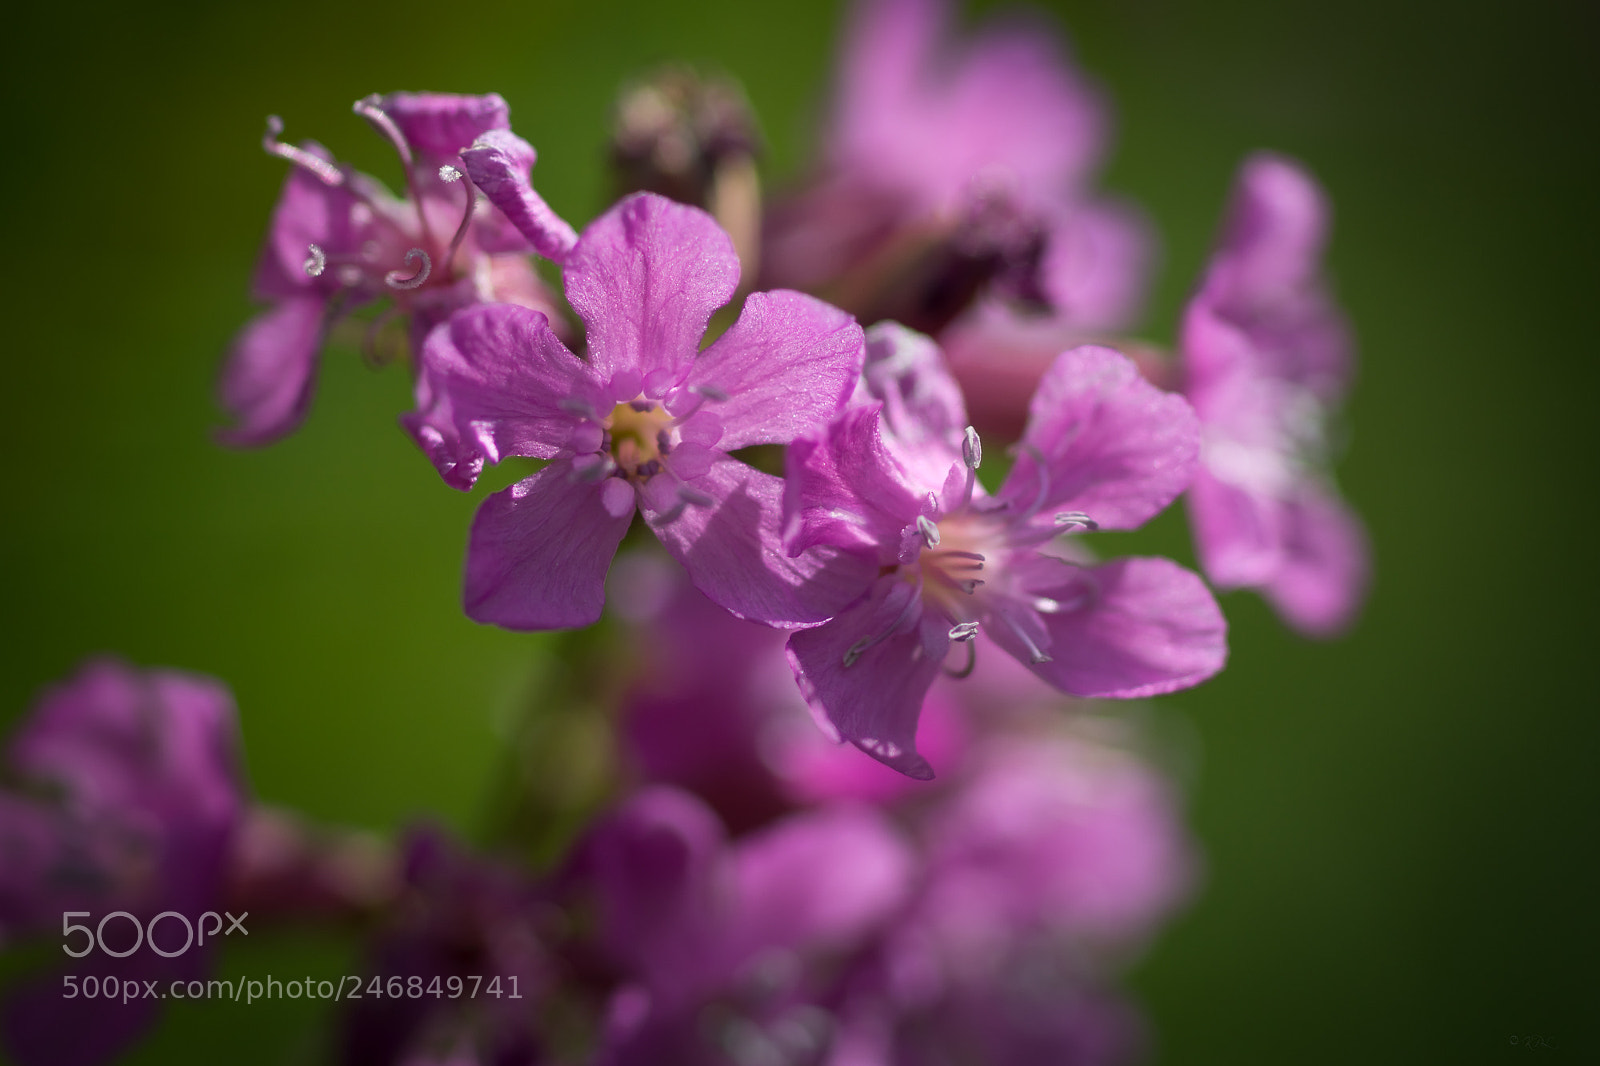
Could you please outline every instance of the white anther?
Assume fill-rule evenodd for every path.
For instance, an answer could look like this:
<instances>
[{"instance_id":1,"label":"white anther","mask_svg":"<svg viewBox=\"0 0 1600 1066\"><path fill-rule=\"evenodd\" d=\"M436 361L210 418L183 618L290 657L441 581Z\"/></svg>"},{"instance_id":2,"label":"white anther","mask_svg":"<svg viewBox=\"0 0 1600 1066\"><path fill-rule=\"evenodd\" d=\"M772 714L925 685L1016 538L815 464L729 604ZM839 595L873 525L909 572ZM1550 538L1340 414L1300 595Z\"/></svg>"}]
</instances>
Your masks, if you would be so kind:
<instances>
[{"instance_id":1,"label":"white anther","mask_svg":"<svg viewBox=\"0 0 1600 1066\"><path fill-rule=\"evenodd\" d=\"M439 178L445 183L450 184L460 180L464 176L462 171L450 165L447 164L440 166L438 173Z\"/></svg>"},{"instance_id":2,"label":"white anther","mask_svg":"<svg viewBox=\"0 0 1600 1066\"><path fill-rule=\"evenodd\" d=\"M951 640L961 642L974 641L979 629L979 624L976 620L956 624L950 629L948 635Z\"/></svg>"},{"instance_id":3,"label":"white anther","mask_svg":"<svg viewBox=\"0 0 1600 1066\"><path fill-rule=\"evenodd\" d=\"M1054 515L1054 524L1064 529L1071 528L1078 528L1090 531L1098 530L1098 523L1093 520L1086 514L1082 512L1063 512Z\"/></svg>"},{"instance_id":4,"label":"white anther","mask_svg":"<svg viewBox=\"0 0 1600 1066\"><path fill-rule=\"evenodd\" d=\"M940 542L940 534L937 526L925 515L919 515L916 520L917 528L929 548L936 547Z\"/></svg>"},{"instance_id":5,"label":"white anther","mask_svg":"<svg viewBox=\"0 0 1600 1066\"><path fill-rule=\"evenodd\" d=\"M320 277L326 269L327 264L325 252L318 244L309 244L308 249L309 255L303 266L305 273L311 277Z\"/></svg>"},{"instance_id":6,"label":"white anther","mask_svg":"<svg viewBox=\"0 0 1600 1066\"><path fill-rule=\"evenodd\" d=\"M981 463L982 454L981 441L978 434L973 426L968 426L965 430L962 448L964 464L970 469L974 470L978 469Z\"/></svg>"}]
</instances>

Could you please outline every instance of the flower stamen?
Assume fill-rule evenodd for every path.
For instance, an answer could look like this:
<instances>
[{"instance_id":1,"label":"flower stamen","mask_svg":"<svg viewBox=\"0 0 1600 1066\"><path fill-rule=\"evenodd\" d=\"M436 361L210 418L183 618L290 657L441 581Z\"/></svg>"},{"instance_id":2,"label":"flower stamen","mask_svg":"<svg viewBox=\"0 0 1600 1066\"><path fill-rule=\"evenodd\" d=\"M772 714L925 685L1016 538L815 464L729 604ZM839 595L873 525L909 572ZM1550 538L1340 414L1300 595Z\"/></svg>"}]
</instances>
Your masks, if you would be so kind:
<instances>
[{"instance_id":1,"label":"flower stamen","mask_svg":"<svg viewBox=\"0 0 1600 1066\"><path fill-rule=\"evenodd\" d=\"M423 199L417 186L414 171L414 158L410 147L403 134L390 116L381 108L381 97L375 93L353 103L352 110L368 120L394 147L402 160L408 192L417 214L424 240L431 246L436 247L424 208Z\"/></svg>"},{"instance_id":2,"label":"flower stamen","mask_svg":"<svg viewBox=\"0 0 1600 1066\"><path fill-rule=\"evenodd\" d=\"M400 291L415 290L427 281L432 269L432 260L424 250L418 247L413 247L407 251L404 262L409 265L415 260L420 259L420 266L414 268L414 273L407 278L401 270L390 270L384 277L385 284L391 288Z\"/></svg>"},{"instance_id":3,"label":"flower stamen","mask_svg":"<svg viewBox=\"0 0 1600 1066\"><path fill-rule=\"evenodd\" d=\"M345 175L341 170L329 162L306 150L283 142L278 139L285 128L281 118L270 114L267 118L267 131L263 138L263 147L268 153L283 159L305 170L330 187L339 187L345 183Z\"/></svg>"},{"instance_id":4,"label":"flower stamen","mask_svg":"<svg viewBox=\"0 0 1600 1066\"><path fill-rule=\"evenodd\" d=\"M451 241L444 260L447 270L454 259L466 236L474 216L477 205L476 188L470 179L461 171L449 166L441 166L439 175L448 183L457 180L462 182L466 199L464 213ZM454 174L455 178L445 178L446 172Z\"/></svg>"}]
</instances>

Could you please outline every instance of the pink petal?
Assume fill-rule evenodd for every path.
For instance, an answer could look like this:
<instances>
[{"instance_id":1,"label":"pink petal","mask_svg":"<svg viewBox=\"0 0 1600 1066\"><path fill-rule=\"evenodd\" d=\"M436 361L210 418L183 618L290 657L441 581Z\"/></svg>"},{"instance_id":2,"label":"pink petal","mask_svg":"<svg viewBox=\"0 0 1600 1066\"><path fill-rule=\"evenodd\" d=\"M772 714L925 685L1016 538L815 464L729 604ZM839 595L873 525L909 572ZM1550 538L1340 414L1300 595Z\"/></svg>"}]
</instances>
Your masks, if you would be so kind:
<instances>
[{"instance_id":1,"label":"pink petal","mask_svg":"<svg viewBox=\"0 0 1600 1066\"><path fill-rule=\"evenodd\" d=\"M1284 544L1283 563L1262 591L1289 624L1308 636L1325 637L1336 635L1350 626L1364 599L1370 575L1369 551L1365 531L1356 515L1337 495L1309 486L1283 508Z\"/></svg>"},{"instance_id":2,"label":"pink petal","mask_svg":"<svg viewBox=\"0 0 1600 1066\"><path fill-rule=\"evenodd\" d=\"M450 485L465 490L472 486L485 463L497 463L506 455L551 458L568 445L574 430L585 421L577 411L587 407L603 414L610 406L589 367L564 347L542 313L512 304L487 304L462 309L430 334L421 351L416 382L416 410L402 417L402 422Z\"/></svg>"},{"instance_id":3,"label":"pink petal","mask_svg":"<svg viewBox=\"0 0 1600 1066\"><path fill-rule=\"evenodd\" d=\"M1284 508L1270 495L1251 491L1215 477L1202 467L1189 491L1186 502L1198 557L1207 576L1221 589L1261 586L1279 570L1284 560Z\"/></svg>"},{"instance_id":4,"label":"pink petal","mask_svg":"<svg viewBox=\"0 0 1600 1066\"><path fill-rule=\"evenodd\" d=\"M530 144L506 128L485 133L459 154L468 177L529 241L537 253L557 263L564 263L578 238L572 227L553 211L531 186L530 171L536 160L536 152Z\"/></svg>"},{"instance_id":5,"label":"pink petal","mask_svg":"<svg viewBox=\"0 0 1600 1066\"><path fill-rule=\"evenodd\" d=\"M735 904L726 935L731 942L730 961L736 965L773 949L814 951L851 948L900 907L909 895L915 863L909 846L882 816L866 807L835 806L797 815L739 842L733 858L733 896Z\"/></svg>"},{"instance_id":6,"label":"pink petal","mask_svg":"<svg viewBox=\"0 0 1600 1066\"><path fill-rule=\"evenodd\" d=\"M804 438L794 441L787 450L784 489L785 548L794 556L817 545L832 545L888 566L897 562L902 531L921 513L928 487L913 482L883 439L880 404L854 406L837 417L817 439Z\"/></svg>"},{"instance_id":7,"label":"pink petal","mask_svg":"<svg viewBox=\"0 0 1600 1066\"><path fill-rule=\"evenodd\" d=\"M1222 365L1245 358L1245 369L1304 387L1328 404L1339 400L1351 374L1353 346L1345 319L1328 295L1322 277L1322 259L1330 213L1325 195L1306 170L1290 159L1261 152L1247 159L1238 176L1222 238L1207 268L1201 287L1185 314L1182 346L1198 384L1213 378ZM1215 318L1237 330L1235 338L1217 331Z\"/></svg>"},{"instance_id":8,"label":"pink petal","mask_svg":"<svg viewBox=\"0 0 1600 1066\"><path fill-rule=\"evenodd\" d=\"M1199 441L1198 421L1185 398L1153 387L1126 356L1107 348L1082 346L1061 354L1044 375L1031 402L1029 421L1018 458L999 495L1020 513L1041 512L1038 521L1048 523L1053 511L1083 511L1104 529L1134 529L1168 505L1188 485L1193 476Z\"/></svg>"},{"instance_id":9,"label":"pink petal","mask_svg":"<svg viewBox=\"0 0 1600 1066\"><path fill-rule=\"evenodd\" d=\"M939 671L949 644L945 622L922 614L920 603L908 602L917 590L891 576L876 583L872 596L822 626L793 634L786 649L803 695L819 718L826 719L842 738L905 775L926 781L934 776L932 768L916 750L917 724L924 697Z\"/></svg>"},{"instance_id":10,"label":"pink petal","mask_svg":"<svg viewBox=\"0 0 1600 1066\"><path fill-rule=\"evenodd\" d=\"M1029 590L1062 603L1064 610L1036 615L1048 636L1049 661L1031 666L1035 673L1068 694L1087 697L1139 698L1193 686L1220 671L1227 657L1226 623L1213 596L1199 576L1167 559L1157 558L1128 558L1081 570L1072 584L1061 588ZM1022 662L1028 662L1028 649L1001 625L986 627L986 632Z\"/></svg>"},{"instance_id":11,"label":"pink petal","mask_svg":"<svg viewBox=\"0 0 1600 1066\"><path fill-rule=\"evenodd\" d=\"M896 453L918 482L938 484L951 462L960 459L965 430L969 423L961 387L952 375L944 354L931 338L892 322L880 322L867 332L867 359L852 403L882 402L885 432L900 446Z\"/></svg>"},{"instance_id":12,"label":"pink petal","mask_svg":"<svg viewBox=\"0 0 1600 1066\"><path fill-rule=\"evenodd\" d=\"M757 443L787 443L799 435L825 424L847 400L863 367L863 332L852 316L817 299L797 292L783 290L749 295L737 322L695 360L688 382L717 389L728 398L711 406L725 427L719 446L726 452Z\"/></svg>"},{"instance_id":13,"label":"pink petal","mask_svg":"<svg viewBox=\"0 0 1600 1066\"><path fill-rule=\"evenodd\" d=\"M377 226L372 220L358 225L358 218L372 214L364 208L357 212L358 199L346 185L331 187L299 167L292 167L273 212L269 233L252 283L256 297L273 302L314 292L328 296L339 287L336 271L330 270L315 278L306 273L305 266L312 243L317 245L330 255L358 253L366 241L375 237ZM332 162L331 154L312 141L301 146L316 157Z\"/></svg>"},{"instance_id":14,"label":"pink petal","mask_svg":"<svg viewBox=\"0 0 1600 1066\"><path fill-rule=\"evenodd\" d=\"M1048 201L1084 183L1098 163L1105 145L1107 120L1099 91L1061 54L1050 26L1024 20L988 30L971 43L939 106L937 130L946 138L952 174L966 180L999 170L1025 200Z\"/></svg>"},{"instance_id":15,"label":"pink petal","mask_svg":"<svg viewBox=\"0 0 1600 1066\"><path fill-rule=\"evenodd\" d=\"M1069 209L1051 227L1040 269L1044 288L1056 317L1064 324L1085 332L1111 332L1126 329L1136 319L1145 295L1156 244L1153 227L1144 215L1130 204L1106 199Z\"/></svg>"},{"instance_id":16,"label":"pink petal","mask_svg":"<svg viewBox=\"0 0 1600 1066\"><path fill-rule=\"evenodd\" d=\"M707 213L649 193L637 193L619 202L586 229L566 260L563 272L568 300L588 327L589 361L604 380L625 369L647 375L660 372L667 385L680 380L695 355L713 312L730 300L739 280L739 263L731 240Z\"/></svg>"},{"instance_id":17,"label":"pink petal","mask_svg":"<svg viewBox=\"0 0 1600 1066\"><path fill-rule=\"evenodd\" d=\"M423 92L394 92L383 96L379 106L392 119L415 153L431 158L434 163L449 162L489 130L509 130L509 108L504 99L495 93L477 96Z\"/></svg>"},{"instance_id":18,"label":"pink petal","mask_svg":"<svg viewBox=\"0 0 1600 1066\"><path fill-rule=\"evenodd\" d=\"M219 438L230 445L245 447L269 443L293 431L304 419L310 403L318 357L324 337L325 299L319 295L305 295L287 299L254 318L237 336L219 382L219 400L236 421L235 427L219 432Z\"/></svg>"},{"instance_id":19,"label":"pink petal","mask_svg":"<svg viewBox=\"0 0 1600 1066\"><path fill-rule=\"evenodd\" d=\"M530 630L581 627L597 621L603 609L605 574L631 519L631 514L616 516L606 511L600 486L575 478L571 462L557 461L519 482L486 498L476 514L470 536L464 582L464 606L469 618L511 629Z\"/></svg>"},{"instance_id":20,"label":"pink petal","mask_svg":"<svg viewBox=\"0 0 1600 1066\"><path fill-rule=\"evenodd\" d=\"M709 598L738 617L784 629L823 622L856 597L869 585L873 566L822 548L793 559L782 550L780 535L782 481L724 456L702 477L687 483L687 489L711 502L690 504L669 520L663 520L678 508L677 497L658 499L651 493L640 504L646 518L669 552L685 566L694 585Z\"/></svg>"}]
</instances>

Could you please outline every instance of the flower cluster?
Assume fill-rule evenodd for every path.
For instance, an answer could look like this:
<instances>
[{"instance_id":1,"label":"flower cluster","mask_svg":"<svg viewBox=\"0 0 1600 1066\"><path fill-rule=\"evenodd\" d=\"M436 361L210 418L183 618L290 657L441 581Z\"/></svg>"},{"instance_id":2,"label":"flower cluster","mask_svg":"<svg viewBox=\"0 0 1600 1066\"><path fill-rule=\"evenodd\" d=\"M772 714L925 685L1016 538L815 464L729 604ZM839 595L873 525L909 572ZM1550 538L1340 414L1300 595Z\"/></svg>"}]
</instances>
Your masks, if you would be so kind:
<instances>
[{"instance_id":1,"label":"flower cluster","mask_svg":"<svg viewBox=\"0 0 1600 1066\"><path fill-rule=\"evenodd\" d=\"M1227 662L1227 624L1211 587L1259 589L1295 629L1330 636L1355 619L1367 577L1364 534L1332 485L1326 424L1347 386L1352 346L1320 266L1329 208L1300 165L1265 153L1246 161L1217 247L1184 314L1172 355L1126 335L1141 304L1154 231L1141 212L1095 188L1111 122L1104 98L1041 22L1009 21L957 42L939 0L863 0L854 7L823 145L805 178L762 206L755 119L737 85L674 67L625 88L612 151L622 196L581 228L569 225L532 186L534 155L501 97L395 92L353 106L400 156L403 197L269 120L265 149L291 166L254 283L267 308L240 333L221 376L230 445L266 445L307 417L317 362L354 324L370 362L403 351L416 402L400 424L446 485L467 492L501 462L517 477L481 500L467 538L462 601L468 618L515 631L571 630L528 717L502 827L480 852L429 826L393 845L252 803L239 772L231 700L218 682L99 661L45 698L14 740L0 808L0 939L50 936L58 911L121 912L137 923L236 906L263 921L360 928L371 973L409 979L496 975L514 997L362 998L340 1011L340 1056L351 1064L915 1066L1132 1062L1150 1038L1118 975L1195 887L1200 865L1141 701L1201 684ZM18 1062L105 1063L150 1023L156 1003L63 1003L48 980L6 988L3 1038ZM1098 531L1135 531L1186 493L1202 575L1165 557L1106 557ZM134 979L204 976L210 949L182 957L129 953L115 971ZM582 750L589 778L536 772Z\"/></svg>"}]
</instances>

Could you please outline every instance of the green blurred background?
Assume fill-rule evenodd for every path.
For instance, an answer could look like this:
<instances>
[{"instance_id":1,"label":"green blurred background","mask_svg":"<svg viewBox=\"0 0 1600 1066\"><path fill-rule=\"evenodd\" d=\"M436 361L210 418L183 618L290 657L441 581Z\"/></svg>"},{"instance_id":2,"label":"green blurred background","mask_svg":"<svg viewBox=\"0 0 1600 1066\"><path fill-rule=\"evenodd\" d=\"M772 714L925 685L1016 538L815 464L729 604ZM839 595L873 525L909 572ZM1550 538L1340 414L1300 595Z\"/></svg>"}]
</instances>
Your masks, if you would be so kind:
<instances>
[{"instance_id":1,"label":"green blurred background","mask_svg":"<svg viewBox=\"0 0 1600 1066\"><path fill-rule=\"evenodd\" d=\"M1167 246L1145 334L1164 341L1212 237L1235 165L1258 146L1298 155L1322 178L1337 206L1332 272L1359 333L1363 360L1341 480L1375 539L1378 578L1363 625L1331 646L1295 640L1249 595L1224 600L1233 626L1231 669L1211 684L1167 701L1200 737L1190 816L1209 858L1206 891L1133 973L1168 1063L1474 1062L1533 1054L1600 1062L1595 669L1595 445L1595 23L1586 4L1075 0L1053 4L1084 65L1108 86L1120 124L1107 184L1147 206ZM607 115L618 81L664 60L683 59L742 78L770 139L769 177L800 167L823 97L839 11L832 5L552 2L462 7L400 2L360 9L291 0L267 5L34 5L6 16L4 194L7 425L13 458L0 531L5 586L0 726L21 715L39 688L98 650L218 675L238 694L254 792L320 819L388 831L421 814L480 834L512 717L549 642L472 625L458 610L459 563L474 499L447 490L394 424L408 400L404 371L369 372L351 350L332 352L305 430L269 450L234 454L212 445L211 381L227 341L250 313L246 285L284 169L257 146L265 114L392 180L393 158L348 105L372 90L500 91L540 155L538 187L579 225L604 206ZM311 1058L326 1016L302 1003L173 1008L138 1062L281 1063ZM350 965L346 943L266 933L230 953L227 969L336 975ZM1176 515L1148 537L1190 559Z\"/></svg>"}]
</instances>

